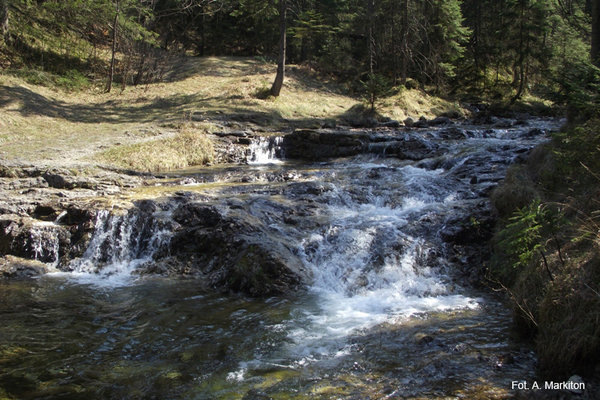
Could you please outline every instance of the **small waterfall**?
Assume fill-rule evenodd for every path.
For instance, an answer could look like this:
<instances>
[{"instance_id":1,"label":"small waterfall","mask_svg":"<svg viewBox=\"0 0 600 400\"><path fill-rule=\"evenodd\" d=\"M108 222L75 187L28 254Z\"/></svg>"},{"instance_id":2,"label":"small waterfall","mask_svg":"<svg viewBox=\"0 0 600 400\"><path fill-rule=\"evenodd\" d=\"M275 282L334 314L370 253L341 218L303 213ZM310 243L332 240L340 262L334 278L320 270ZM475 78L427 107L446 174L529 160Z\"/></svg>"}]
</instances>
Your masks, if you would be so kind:
<instances>
[{"instance_id":1,"label":"small waterfall","mask_svg":"<svg viewBox=\"0 0 600 400\"><path fill-rule=\"evenodd\" d=\"M122 281L127 281L140 265L153 261L155 255L167 252L172 230L172 222L169 211L145 212L134 209L123 215L113 215L108 210L99 211L96 218L94 234L82 258L72 263L73 272L81 276L96 277L111 284L118 284Z\"/></svg>"},{"instance_id":2,"label":"small waterfall","mask_svg":"<svg viewBox=\"0 0 600 400\"><path fill-rule=\"evenodd\" d=\"M51 223L43 223L35 226L29 231L29 235L26 239L25 248L29 248L32 258L38 261L45 263L50 266L55 268L59 265L60 259L59 251L60 247L60 240L58 228Z\"/></svg>"},{"instance_id":3,"label":"small waterfall","mask_svg":"<svg viewBox=\"0 0 600 400\"><path fill-rule=\"evenodd\" d=\"M283 156L283 150L281 146L283 142L283 137L261 137L253 140L249 147L250 155L248 159L248 164L259 164L280 163Z\"/></svg>"}]
</instances>

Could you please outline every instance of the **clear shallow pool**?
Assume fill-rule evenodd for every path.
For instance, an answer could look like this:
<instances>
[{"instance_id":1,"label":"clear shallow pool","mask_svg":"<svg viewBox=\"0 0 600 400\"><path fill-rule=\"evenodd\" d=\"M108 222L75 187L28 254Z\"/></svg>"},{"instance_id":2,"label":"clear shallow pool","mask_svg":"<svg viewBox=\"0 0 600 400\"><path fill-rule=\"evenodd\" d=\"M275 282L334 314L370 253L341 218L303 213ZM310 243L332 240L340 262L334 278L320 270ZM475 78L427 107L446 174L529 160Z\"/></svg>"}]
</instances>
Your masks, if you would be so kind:
<instances>
[{"instance_id":1,"label":"clear shallow pool","mask_svg":"<svg viewBox=\"0 0 600 400\"><path fill-rule=\"evenodd\" d=\"M381 398L458 396L462 393L468 398L478 395L483 399L508 393L510 381L532 375L533 356L509 340L509 316L504 307L492 299L479 298L478 306L454 311L421 313L364 329L340 329L339 317L352 319L361 317L342 315L349 310L328 310L321 295L309 292L285 298L256 300L198 292L198 282L156 278L142 279L129 286L110 288L85 285L60 277L44 277L33 282L17 282L0 285L0 386L8 398L179 398L200 399L271 398L279 399L333 398L377 399ZM331 327L324 319L334 319Z\"/></svg>"}]
</instances>

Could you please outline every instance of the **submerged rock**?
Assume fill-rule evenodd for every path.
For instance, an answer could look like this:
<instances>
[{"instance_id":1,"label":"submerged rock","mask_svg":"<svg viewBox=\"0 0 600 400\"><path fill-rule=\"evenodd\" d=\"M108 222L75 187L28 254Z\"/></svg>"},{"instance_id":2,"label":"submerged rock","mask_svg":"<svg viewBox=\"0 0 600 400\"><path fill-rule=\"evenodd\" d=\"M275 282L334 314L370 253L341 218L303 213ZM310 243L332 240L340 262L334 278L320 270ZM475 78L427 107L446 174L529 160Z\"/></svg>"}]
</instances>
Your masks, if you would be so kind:
<instances>
[{"instance_id":1,"label":"submerged rock","mask_svg":"<svg viewBox=\"0 0 600 400\"><path fill-rule=\"evenodd\" d=\"M437 153L438 146L433 143L428 143L422 140L415 138L410 138L398 141L392 141L373 143L369 145L368 152L406 160L421 160L425 158L432 157L439 154Z\"/></svg>"}]
</instances>

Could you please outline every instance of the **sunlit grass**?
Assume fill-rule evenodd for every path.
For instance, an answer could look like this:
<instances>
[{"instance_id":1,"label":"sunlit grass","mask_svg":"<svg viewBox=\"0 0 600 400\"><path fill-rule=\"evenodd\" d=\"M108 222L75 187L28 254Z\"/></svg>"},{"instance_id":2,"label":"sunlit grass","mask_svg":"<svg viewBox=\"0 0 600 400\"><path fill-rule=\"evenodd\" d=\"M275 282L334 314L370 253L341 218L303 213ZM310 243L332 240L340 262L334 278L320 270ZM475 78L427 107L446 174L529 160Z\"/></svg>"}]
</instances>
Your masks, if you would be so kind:
<instances>
[{"instance_id":1,"label":"sunlit grass","mask_svg":"<svg viewBox=\"0 0 600 400\"><path fill-rule=\"evenodd\" d=\"M444 114L451 114L461 116L465 115L463 109L457 102L453 102L437 97L431 96L418 89L403 89L394 95L382 100L379 107L379 112L392 118L401 121L409 117L416 119L422 116L428 118L432 118Z\"/></svg>"},{"instance_id":2,"label":"sunlit grass","mask_svg":"<svg viewBox=\"0 0 600 400\"><path fill-rule=\"evenodd\" d=\"M232 57L180 57L172 60L171 72L165 76L163 82L122 88L116 83L111 93L103 93L99 86L68 92L58 87L36 85L16 76L0 73L0 137L2 141L0 156L7 160L64 163L86 163L94 159L93 154L103 152L102 160L116 165L147 170L162 170L181 165L193 165L186 161L174 161L179 155L165 138L173 135L173 126L178 126L190 116L197 120L204 120L221 124L235 122L242 130L249 122L264 129L289 130L295 127L318 127L331 122L343 123L345 118L360 109L361 100L348 94L340 84L324 81L296 66L289 66L282 94L278 97L265 96L274 78L276 66L259 59ZM431 117L456 108L455 104L429 96L418 90L406 90L399 94L383 100L379 106L379 113L401 121L409 115L416 119L421 116ZM145 155L141 161L131 160L132 151ZM157 144L142 143L150 140L159 140ZM149 161L158 156L161 160Z\"/></svg>"},{"instance_id":3,"label":"sunlit grass","mask_svg":"<svg viewBox=\"0 0 600 400\"><path fill-rule=\"evenodd\" d=\"M165 139L155 140L127 145L116 146L102 153L97 157L101 160L120 167L145 172L155 172L208 164L214 160L214 149L213 144L207 134L206 128L198 128L189 123L185 123L176 135Z\"/></svg>"}]
</instances>

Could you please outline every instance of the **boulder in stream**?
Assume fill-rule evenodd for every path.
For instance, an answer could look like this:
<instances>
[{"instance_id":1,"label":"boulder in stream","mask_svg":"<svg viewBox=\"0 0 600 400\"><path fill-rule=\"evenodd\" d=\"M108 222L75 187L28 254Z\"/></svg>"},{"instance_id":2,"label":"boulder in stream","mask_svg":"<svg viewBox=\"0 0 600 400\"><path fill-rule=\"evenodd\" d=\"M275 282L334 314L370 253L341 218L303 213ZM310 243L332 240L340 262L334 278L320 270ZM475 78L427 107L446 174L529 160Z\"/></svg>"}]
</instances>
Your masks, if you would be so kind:
<instances>
[{"instance_id":1,"label":"boulder in stream","mask_svg":"<svg viewBox=\"0 0 600 400\"><path fill-rule=\"evenodd\" d=\"M260 221L239 214L235 216L225 216L216 207L202 203L187 203L178 207L173 213L173 218L180 226L174 233L169 246L170 257L164 265L169 273L189 275L202 277L210 288L244 293L253 296L267 296L287 293L308 281L309 273L297 257L282 241L277 239Z\"/></svg>"},{"instance_id":2,"label":"boulder in stream","mask_svg":"<svg viewBox=\"0 0 600 400\"><path fill-rule=\"evenodd\" d=\"M346 157L370 153L377 154L409 160L419 160L437 155L438 146L434 143L428 142L420 138L395 135L389 135L385 136L363 132L351 131L309 130L298 130L284 137L283 142L286 157L291 159L312 160L323 160L340 157Z\"/></svg>"}]
</instances>

